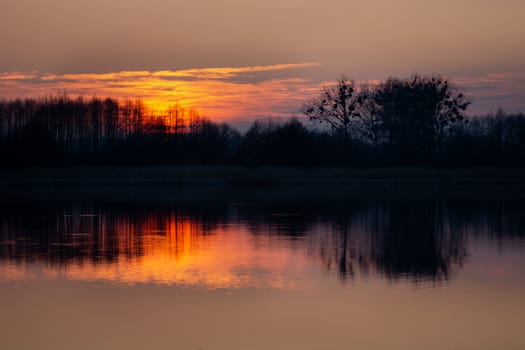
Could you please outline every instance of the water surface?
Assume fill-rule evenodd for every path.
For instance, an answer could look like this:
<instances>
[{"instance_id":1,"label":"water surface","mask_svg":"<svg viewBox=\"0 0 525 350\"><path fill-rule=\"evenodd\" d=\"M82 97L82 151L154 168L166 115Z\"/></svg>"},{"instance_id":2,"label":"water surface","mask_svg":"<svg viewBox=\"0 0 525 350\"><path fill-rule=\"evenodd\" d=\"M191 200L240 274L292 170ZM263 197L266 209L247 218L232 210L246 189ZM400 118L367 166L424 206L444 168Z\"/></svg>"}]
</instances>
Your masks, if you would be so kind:
<instances>
[{"instance_id":1,"label":"water surface","mask_svg":"<svg viewBox=\"0 0 525 350\"><path fill-rule=\"evenodd\" d=\"M6 349L337 349L525 349L525 202L518 199L455 200L449 199L349 199L342 201L230 201L204 204L163 201L24 201L0 204L0 348Z\"/></svg>"}]
</instances>

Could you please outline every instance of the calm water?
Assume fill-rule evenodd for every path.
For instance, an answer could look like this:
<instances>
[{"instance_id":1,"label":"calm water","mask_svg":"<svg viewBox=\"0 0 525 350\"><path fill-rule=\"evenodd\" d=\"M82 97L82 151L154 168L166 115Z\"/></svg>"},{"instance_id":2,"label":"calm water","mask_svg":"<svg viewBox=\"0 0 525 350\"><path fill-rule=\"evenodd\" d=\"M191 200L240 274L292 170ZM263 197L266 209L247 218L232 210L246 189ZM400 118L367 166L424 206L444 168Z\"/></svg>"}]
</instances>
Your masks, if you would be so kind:
<instances>
[{"instance_id":1,"label":"calm water","mask_svg":"<svg viewBox=\"0 0 525 350\"><path fill-rule=\"evenodd\" d=\"M284 202L232 201L210 204L127 201L119 202L75 201L49 202L45 200L0 204L0 349L409 349L525 349L525 200L350 200L334 202Z\"/></svg>"}]
</instances>

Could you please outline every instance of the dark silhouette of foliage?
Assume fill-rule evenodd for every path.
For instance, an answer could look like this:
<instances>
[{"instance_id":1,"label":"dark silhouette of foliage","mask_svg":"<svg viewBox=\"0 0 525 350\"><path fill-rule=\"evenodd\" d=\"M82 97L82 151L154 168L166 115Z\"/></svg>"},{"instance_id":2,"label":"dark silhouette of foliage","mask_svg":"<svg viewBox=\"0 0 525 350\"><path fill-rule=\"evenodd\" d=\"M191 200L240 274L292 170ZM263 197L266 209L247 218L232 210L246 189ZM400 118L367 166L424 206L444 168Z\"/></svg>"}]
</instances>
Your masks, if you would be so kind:
<instances>
[{"instance_id":1,"label":"dark silhouette of foliage","mask_svg":"<svg viewBox=\"0 0 525 350\"><path fill-rule=\"evenodd\" d=\"M379 109L378 114L386 135L389 149L395 159L403 164L434 163L441 160L444 138L451 127L464 119L464 113L470 103L467 97L448 80L438 76L424 77L416 75L412 78L408 79L391 78L378 86L374 95L375 102Z\"/></svg>"},{"instance_id":2,"label":"dark silhouette of foliage","mask_svg":"<svg viewBox=\"0 0 525 350\"><path fill-rule=\"evenodd\" d=\"M357 118L360 114L364 96L358 92L354 82L342 76L335 85L325 86L322 91L319 97L306 101L303 107L303 113L312 121L324 124L329 125L331 130L335 133L335 137L341 138L343 142L341 146L341 155L345 156L343 163L345 165L351 164L352 160L353 136L353 128Z\"/></svg>"},{"instance_id":3,"label":"dark silhouette of foliage","mask_svg":"<svg viewBox=\"0 0 525 350\"><path fill-rule=\"evenodd\" d=\"M269 165L302 166L308 165L311 159L314 137L312 133L297 119L292 119L284 123L268 121L256 121L247 132L243 139L240 156L242 162L248 165L266 164Z\"/></svg>"},{"instance_id":4,"label":"dark silhouette of foliage","mask_svg":"<svg viewBox=\"0 0 525 350\"><path fill-rule=\"evenodd\" d=\"M324 87L319 97L306 102L303 108L303 113L308 116L310 120L328 124L335 131L349 138L351 135L351 130L352 122L358 113L358 109L361 102L362 96L356 90L354 81L349 81L344 75L335 85Z\"/></svg>"},{"instance_id":5,"label":"dark silhouette of foliage","mask_svg":"<svg viewBox=\"0 0 525 350\"><path fill-rule=\"evenodd\" d=\"M257 120L243 135L227 124L218 124L200 116L197 112L174 105L163 113L151 113L141 100L119 100L108 98L70 98L66 94L39 99L0 100L0 166L35 166L89 164L164 164L243 165L249 166L270 165L312 167L331 166L374 166L423 165L452 167L479 166L517 166L525 164L525 118L523 114L507 115L502 110L492 115L465 118L465 112L470 102L467 96L449 80L436 76L425 77L417 75L409 79L391 78L377 86L358 85L343 77L333 86L324 88L320 97L306 102L302 111L315 123L309 125L296 118L289 120ZM317 128L318 122L331 128Z\"/></svg>"}]
</instances>

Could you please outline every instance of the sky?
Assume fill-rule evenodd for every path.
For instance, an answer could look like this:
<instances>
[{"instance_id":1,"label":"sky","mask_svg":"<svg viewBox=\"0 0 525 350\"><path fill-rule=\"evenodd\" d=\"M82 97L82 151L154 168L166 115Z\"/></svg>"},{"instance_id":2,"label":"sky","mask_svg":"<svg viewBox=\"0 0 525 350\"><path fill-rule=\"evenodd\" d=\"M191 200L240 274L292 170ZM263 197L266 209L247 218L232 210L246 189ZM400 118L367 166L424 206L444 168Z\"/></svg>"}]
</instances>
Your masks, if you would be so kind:
<instances>
[{"instance_id":1,"label":"sky","mask_svg":"<svg viewBox=\"0 0 525 350\"><path fill-rule=\"evenodd\" d=\"M408 0L377 0L363 1L341 0L194 0L190 1L140 0L0 0L0 98L39 96L65 91L73 95L142 98L150 105L161 108L174 103L197 109L210 118L225 121L280 116L300 115L301 102L318 93L322 84L328 84L343 75L358 81L378 81L392 76L405 77L417 72L423 74L440 74L453 80L473 98L470 114L488 113L501 107L508 112L525 112L525 0L444 0L440 1Z\"/></svg>"}]
</instances>

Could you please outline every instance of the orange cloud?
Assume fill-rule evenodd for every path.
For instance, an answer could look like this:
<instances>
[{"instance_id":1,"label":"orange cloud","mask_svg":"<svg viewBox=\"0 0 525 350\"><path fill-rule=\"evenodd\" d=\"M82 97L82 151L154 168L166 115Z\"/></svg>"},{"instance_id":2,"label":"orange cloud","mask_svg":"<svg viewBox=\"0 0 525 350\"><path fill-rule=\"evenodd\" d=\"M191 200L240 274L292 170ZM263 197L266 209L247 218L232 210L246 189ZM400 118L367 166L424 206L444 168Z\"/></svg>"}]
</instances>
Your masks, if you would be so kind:
<instances>
[{"instance_id":1,"label":"orange cloud","mask_svg":"<svg viewBox=\"0 0 525 350\"><path fill-rule=\"evenodd\" d=\"M188 69L175 71L125 71L96 74L46 74L33 81L12 81L0 82L0 95L7 97L39 97L64 91L73 96L107 96L119 98L141 98L149 108L160 112L164 111L172 105L178 104L186 108L196 109L208 117L220 121L236 119L251 119L260 117L283 116L290 116L299 110L302 103L313 91L318 91L317 85L306 79L298 78L296 70L318 67L319 63L308 63L281 64L262 66L228 67ZM23 76L9 73L2 76L8 77Z\"/></svg>"},{"instance_id":2,"label":"orange cloud","mask_svg":"<svg viewBox=\"0 0 525 350\"><path fill-rule=\"evenodd\" d=\"M267 117L287 117L298 115L303 102L307 99L318 94L322 85L333 84L333 81L324 83L303 78L309 75L304 71L318 67L318 63L309 62L260 66L200 68L171 71L125 71L96 74L44 74L12 72L0 73L0 98L39 97L66 91L71 96L90 96L143 99L146 105L154 111L163 112L172 105L177 104L185 108L194 109L215 121L250 120ZM453 80L473 97L474 102L470 109L471 114L487 113L501 107L510 112L524 111L525 72L500 72L478 77L457 78ZM367 80L368 84L377 84L380 80Z\"/></svg>"},{"instance_id":3,"label":"orange cloud","mask_svg":"<svg viewBox=\"0 0 525 350\"><path fill-rule=\"evenodd\" d=\"M123 71L111 73L106 73L98 74L94 73L88 74L78 74L46 75L41 79L48 81L53 80L94 81L105 80L109 81L114 80L119 80L131 78L158 78L162 79L171 78L178 78L215 79L225 79L233 77L241 73L249 73L264 72L279 71L315 67L320 63L308 62L307 63L289 64L281 64L262 66L230 67L200 68L188 69L173 71Z\"/></svg>"},{"instance_id":4,"label":"orange cloud","mask_svg":"<svg viewBox=\"0 0 525 350\"><path fill-rule=\"evenodd\" d=\"M35 78L37 76L34 74L29 74L17 72L3 72L5 73L0 73L0 80L23 80Z\"/></svg>"}]
</instances>

